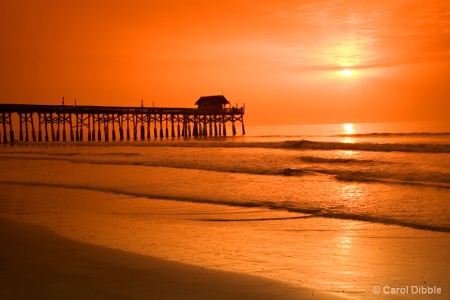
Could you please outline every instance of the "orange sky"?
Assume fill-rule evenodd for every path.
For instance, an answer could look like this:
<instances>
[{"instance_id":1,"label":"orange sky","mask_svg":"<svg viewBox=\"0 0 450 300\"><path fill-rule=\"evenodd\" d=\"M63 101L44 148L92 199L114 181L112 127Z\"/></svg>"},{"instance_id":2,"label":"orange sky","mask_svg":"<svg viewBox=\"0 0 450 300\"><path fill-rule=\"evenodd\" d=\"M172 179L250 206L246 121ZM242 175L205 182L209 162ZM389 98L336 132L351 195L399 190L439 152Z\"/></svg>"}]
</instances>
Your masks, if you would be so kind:
<instances>
[{"instance_id":1,"label":"orange sky","mask_svg":"<svg viewBox=\"0 0 450 300\"><path fill-rule=\"evenodd\" d=\"M329 1L231 0L221 1L191 0L26 0L0 0L0 103L28 103L59 104L64 95L67 105L77 99L78 105L123 105L138 106L143 98L145 105L193 107L196 100L202 95L223 94L233 103L245 104L247 109L246 122L252 124L280 124L431 120L448 118L450 110L450 2L446 0ZM346 68L352 70L351 76L344 76L341 71Z\"/></svg>"}]
</instances>

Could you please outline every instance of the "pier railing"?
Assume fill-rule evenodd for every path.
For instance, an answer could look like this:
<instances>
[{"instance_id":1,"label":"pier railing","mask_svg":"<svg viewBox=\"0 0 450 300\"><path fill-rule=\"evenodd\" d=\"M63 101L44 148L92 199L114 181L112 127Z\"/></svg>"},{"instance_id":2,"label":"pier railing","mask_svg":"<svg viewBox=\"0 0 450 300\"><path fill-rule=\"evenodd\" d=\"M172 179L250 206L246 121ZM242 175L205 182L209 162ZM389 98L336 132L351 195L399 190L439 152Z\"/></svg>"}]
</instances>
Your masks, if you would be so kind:
<instances>
[{"instance_id":1,"label":"pier railing","mask_svg":"<svg viewBox=\"0 0 450 300\"><path fill-rule=\"evenodd\" d=\"M236 135L236 123L240 122L242 127L242 134L245 134L244 121L244 108L229 108L209 110L201 110L194 108L150 107L93 106L48 105L20 104L0 104L0 140L4 143L15 141L15 129L19 129L19 141L101 141L133 139L137 140L139 135L141 140L160 137L174 137L227 136L227 123L231 123L232 134Z\"/></svg>"}]
</instances>

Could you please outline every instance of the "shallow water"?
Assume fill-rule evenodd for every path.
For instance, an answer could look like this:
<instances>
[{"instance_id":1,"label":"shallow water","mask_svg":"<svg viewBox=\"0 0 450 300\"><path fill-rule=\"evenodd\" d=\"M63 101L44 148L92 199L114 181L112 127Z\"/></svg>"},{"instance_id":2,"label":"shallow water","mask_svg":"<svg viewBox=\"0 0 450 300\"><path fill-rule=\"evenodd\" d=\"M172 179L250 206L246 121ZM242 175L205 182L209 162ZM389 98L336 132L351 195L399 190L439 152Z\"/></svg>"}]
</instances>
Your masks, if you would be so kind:
<instances>
[{"instance_id":1,"label":"shallow water","mask_svg":"<svg viewBox=\"0 0 450 300\"><path fill-rule=\"evenodd\" d=\"M308 127L288 127L294 140L274 141L287 135L273 136L274 127L260 133L244 137L163 140L134 142L54 143L19 143L1 148L2 167L11 171L0 175L1 182L39 184L85 188L158 198L277 209L316 214L326 217L368 221L450 232L450 134L446 130L429 132L409 132L408 128L415 128L409 123L402 132L357 131L362 125L352 125L351 132L339 133L339 125L315 125L309 128L309 140L297 132L307 131ZM404 137L413 137L417 142L405 142ZM338 141L343 134L345 140L351 136L352 141ZM377 129L374 124L366 125L371 130ZM386 129L387 124L379 124L380 129ZM370 138L370 142L358 140Z\"/></svg>"},{"instance_id":2,"label":"shallow water","mask_svg":"<svg viewBox=\"0 0 450 300\"><path fill-rule=\"evenodd\" d=\"M58 234L95 245L149 255L210 268L245 273L283 281L287 284L297 286L306 286L316 290L334 293L352 298L379 299L372 291L374 285L385 286L427 285L438 286L446 291L450 289L448 270L450 259L446 251L450 245L448 234L366 222L325 218L296 213L259 208L246 208L209 204L159 200L78 189L32 186L10 185L0 184L3 194L3 200L0 204L0 214L48 227ZM414 299L429 299L426 295L422 298L415 295ZM406 298L396 297L392 299L408 299L408 294ZM445 299L445 295L435 299Z\"/></svg>"}]
</instances>

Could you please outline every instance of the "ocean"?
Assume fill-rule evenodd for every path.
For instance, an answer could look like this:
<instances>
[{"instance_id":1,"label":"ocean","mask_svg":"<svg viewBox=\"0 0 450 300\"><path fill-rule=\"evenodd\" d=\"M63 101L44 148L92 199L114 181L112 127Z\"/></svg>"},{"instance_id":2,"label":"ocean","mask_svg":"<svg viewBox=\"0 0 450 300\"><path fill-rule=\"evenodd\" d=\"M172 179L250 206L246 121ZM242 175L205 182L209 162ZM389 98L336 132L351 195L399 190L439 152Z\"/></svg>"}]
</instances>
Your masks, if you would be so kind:
<instances>
[{"instance_id":1,"label":"ocean","mask_svg":"<svg viewBox=\"0 0 450 300\"><path fill-rule=\"evenodd\" d=\"M177 138L124 142L79 142L18 143L1 147L0 156L23 161L31 160L37 165L31 170L23 169L27 174L19 183L75 188L83 188L152 198L211 203L248 207L266 207L271 209L316 214L326 218L339 218L393 224L429 230L450 232L450 129L434 123L382 123L378 124L344 124L281 126L260 126L248 127L246 136L193 138ZM100 165L109 167L112 171L103 175L95 171ZM1 172L7 177L2 178L2 182L10 182L7 173ZM47 174L47 165L56 166ZM64 168L70 168L71 172L65 175Z\"/></svg>"},{"instance_id":2,"label":"ocean","mask_svg":"<svg viewBox=\"0 0 450 300\"><path fill-rule=\"evenodd\" d=\"M424 234L436 232L447 239L450 232L450 125L436 122L414 123L362 123L277 126L246 126L246 135L222 137L162 138L140 141L103 142L17 142L0 147L0 185L27 188L45 187L48 191L66 190L68 196L74 191L92 191L120 197L177 202L180 206L196 203L217 207L216 213L197 212L196 219L208 222L219 222L238 230L240 225L275 232L272 238L264 242L261 251L272 244L283 243L283 234L289 232L290 244L281 249L276 262L281 270L268 272L273 277L293 281L294 273L282 271L284 263L290 265L289 255L293 253L292 247L305 248L291 241L304 236L310 222L322 221L321 226L311 223L316 232L331 230L349 230L355 223L361 228L376 228L393 232L399 228L408 228ZM246 267L245 272L264 273L256 267L265 263L253 261L253 267ZM238 262L229 263L225 269L241 271ZM197 255L199 265L208 260L204 255ZM4 195L11 202L14 194ZM334 288L322 282L330 291ZM350 281L342 285L351 286ZM331 257L327 263L334 263Z\"/></svg>"}]
</instances>

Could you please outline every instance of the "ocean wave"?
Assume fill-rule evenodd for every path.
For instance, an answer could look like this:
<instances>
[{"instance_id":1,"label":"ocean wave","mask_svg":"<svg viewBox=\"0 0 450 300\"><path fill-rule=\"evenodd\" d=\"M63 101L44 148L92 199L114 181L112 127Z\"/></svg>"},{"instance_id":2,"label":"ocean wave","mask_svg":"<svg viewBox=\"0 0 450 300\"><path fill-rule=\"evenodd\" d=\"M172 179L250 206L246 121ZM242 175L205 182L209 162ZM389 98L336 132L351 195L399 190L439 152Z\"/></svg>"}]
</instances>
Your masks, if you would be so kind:
<instances>
[{"instance_id":1,"label":"ocean wave","mask_svg":"<svg viewBox=\"0 0 450 300\"><path fill-rule=\"evenodd\" d=\"M193 139L178 139L149 141L115 142L67 142L49 143L27 142L14 142L18 145L22 146L35 145L45 145L46 147L67 146L75 146L84 147L98 145L105 147L129 146L134 147L176 147L199 148L258 148L281 149L314 150L351 150L362 151L385 152L406 152L429 153L450 153L450 143L378 143L354 142L356 143L303 140L289 140L277 142L261 142L234 140L233 138L227 139L222 137L221 139L205 137Z\"/></svg>"},{"instance_id":2,"label":"ocean wave","mask_svg":"<svg viewBox=\"0 0 450 300\"><path fill-rule=\"evenodd\" d=\"M323 212L320 216L328 218L332 218L341 219L361 221L374 223L378 223L388 225L394 225L411 228L424 230L446 232L450 232L450 228L445 226L432 225L419 223L420 222L414 222L385 217L374 216L370 215L361 215L348 213L330 212Z\"/></svg>"},{"instance_id":3,"label":"ocean wave","mask_svg":"<svg viewBox=\"0 0 450 300\"><path fill-rule=\"evenodd\" d=\"M432 143L428 144L424 143L374 143L354 143L332 142L320 142L314 141L302 140L300 141L288 141L284 142L284 148L311 150L353 150L362 151L385 152L409 152L432 153L450 153L450 144L438 144Z\"/></svg>"},{"instance_id":4,"label":"ocean wave","mask_svg":"<svg viewBox=\"0 0 450 300\"><path fill-rule=\"evenodd\" d=\"M20 160L34 160L63 161L80 164L106 165L152 167L159 167L179 169L208 171L215 172L245 174L267 176L290 176L294 177L327 175L334 177L337 181L350 182L413 185L420 187L428 187L450 189L450 173L446 172L429 171L411 172L400 167L382 167L387 162L348 158L332 158L313 156L301 156L300 160L308 164L296 167L282 167L269 164L265 166L261 165L227 164L217 164L205 162L200 164L196 162L189 163L184 161L147 160L145 156L138 153L124 153L118 152L102 153L89 157L72 153L72 155L56 155L41 153L33 153L25 152L20 155L8 155L7 159Z\"/></svg>"},{"instance_id":5,"label":"ocean wave","mask_svg":"<svg viewBox=\"0 0 450 300\"><path fill-rule=\"evenodd\" d=\"M99 155L104 156L116 156L121 157L119 156L126 157L130 157L141 156L141 154L139 153L121 152L105 152L107 153L102 153Z\"/></svg>"},{"instance_id":6,"label":"ocean wave","mask_svg":"<svg viewBox=\"0 0 450 300\"><path fill-rule=\"evenodd\" d=\"M450 144L432 143L362 143L332 142L326 142L306 140L294 140L278 142L212 142L204 140L206 141L179 143L175 143L170 146L177 147L206 147L229 148L260 148L310 150L353 150L362 151L385 152L408 152L431 153L450 153Z\"/></svg>"},{"instance_id":7,"label":"ocean wave","mask_svg":"<svg viewBox=\"0 0 450 300\"><path fill-rule=\"evenodd\" d=\"M288 141L276 142L216 142L204 141L180 143L175 143L170 146L177 147L206 147L229 148L260 148L310 150L353 150L362 151L385 152L407 152L430 153L450 153L450 144L440 143L362 143L334 142L326 141L328 142L305 140L286 140Z\"/></svg>"},{"instance_id":8,"label":"ocean wave","mask_svg":"<svg viewBox=\"0 0 450 300\"><path fill-rule=\"evenodd\" d=\"M441 181L412 180L406 180L394 178L387 178L373 177L369 174L353 173L346 174L339 174L335 176L336 180L347 182L374 182L388 184L394 184L411 185L425 187L442 188L446 189L450 189L450 180L447 178L441 178Z\"/></svg>"},{"instance_id":9,"label":"ocean wave","mask_svg":"<svg viewBox=\"0 0 450 300\"><path fill-rule=\"evenodd\" d=\"M450 173L430 172L404 173L400 171L393 173L386 171L358 171L341 169L325 168L306 168L302 170L305 174L321 174L333 176L336 180L346 182L376 183L391 184L413 185L414 186L439 188L450 189Z\"/></svg>"},{"instance_id":10,"label":"ocean wave","mask_svg":"<svg viewBox=\"0 0 450 300\"><path fill-rule=\"evenodd\" d=\"M381 137L379 138L388 137L450 137L450 132L411 132L407 133L397 132L391 132L379 133L375 132L373 133L366 133L356 134L358 133L350 134L341 134L333 135L331 136L338 137L365 137L372 138Z\"/></svg>"},{"instance_id":11,"label":"ocean wave","mask_svg":"<svg viewBox=\"0 0 450 300\"><path fill-rule=\"evenodd\" d=\"M371 160L352 159L350 158L328 158L312 156L301 156L300 159L305 162L314 163L345 163L343 164L352 163L362 164L367 163L372 163L375 161Z\"/></svg>"},{"instance_id":12,"label":"ocean wave","mask_svg":"<svg viewBox=\"0 0 450 300\"><path fill-rule=\"evenodd\" d=\"M15 156L22 155L20 156L29 155L28 157L37 156L42 156L63 157L70 157L75 156L80 154L82 153L76 152L51 152L42 150L38 151L22 151L18 150L20 151L2 151L1 150L0 155L11 155Z\"/></svg>"},{"instance_id":13,"label":"ocean wave","mask_svg":"<svg viewBox=\"0 0 450 300\"><path fill-rule=\"evenodd\" d=\"M202 199L197 199L186 197L175 197L155 194L137 193L119 189L90 186L82 186L67 184L58 184L39 182L0 181L0 184L28 186L40 186L52 188L63 188L95 191L137 197L142 197L157 200L165 200L222 205L239 207L254 208L263 208L275 210L282 210L310 215L310 217L318 217L339 219L352 220L400 226L424 230L446 232L450 232L450 227L426 224L419 222L414 222L406 220L401 220L389 217L383 217L364 214L357 214L342 212L337 212L327 211L319 207L315 208L305 208L293 206L290 204L271 202L249 202L251 201L241 202L225 201ZM263 222L268 220L259 220Z\"/></svg>"}]
</instances>

